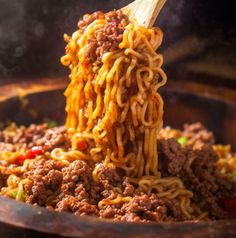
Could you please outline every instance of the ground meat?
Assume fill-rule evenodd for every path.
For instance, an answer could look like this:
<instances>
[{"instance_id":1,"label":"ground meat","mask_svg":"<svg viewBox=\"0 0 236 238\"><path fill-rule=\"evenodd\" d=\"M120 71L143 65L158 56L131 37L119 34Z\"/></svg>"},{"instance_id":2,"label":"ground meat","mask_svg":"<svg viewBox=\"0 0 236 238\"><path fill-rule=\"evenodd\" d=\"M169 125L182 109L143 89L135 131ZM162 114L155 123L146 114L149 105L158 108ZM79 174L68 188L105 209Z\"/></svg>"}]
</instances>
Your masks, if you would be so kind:
<instances>
[{"instance_id":1,"label":"ground meat","mask_svg":"<svg viewBox=\"0 0 236 238\"><path fill-rule=\"evenodd\" d=\"M90 15L86 15L78 24L79 30L84 31L87 26L94 21L98 19L106 19L108 23L101 29L96 31L94 36L90 38L88 44L88 48L85 55L89 62L101 61L103 54L107 52L116 50L123 37L124 28L129 22L127 17L119 10L115 11L115 10L105 14L101 12L96 12Z\"/></svg>"},{"instance_id":2,"label":"ground meat","mask_svg":"<svg viewBox=\"0 0 236 238\"><path fill-rule=\"evenodd\" d=\"M125 177L123 172L123 174L122 175L121 171L113 166L109 166L109 167L102 165L100 165L100 166L97 173L97 177L99 185L101 189L101 193L100 191L101 196L98 198L101 200L105 198L111 200L115 199L119 194L119 197L124 189L124 187L122 186L122 182ZM103 216L104 218L108 215L106 215L106 211L101 212L103 213L104 212ZM117 206L113 206L115 210L116 208L117 210ZM117 205L120 206L121 204ZM109 214L111 214L110 211Z\"/></svg>"},{"instance_id":3,"label":"ground meat","mask_svg":"<svg viewBox=\"0 0 236 238\"><path fill-rule=\"evenodd\" d=\"M86 162L81 160L73 161L69 166L62 169L63 179L61 186L61 192L59 195L59 200L57 204L55 209L58 211L65 211L72 212L76 215L85 215L98 216L98 209L96 205L100 197L99 196L101 189L92 179L92 170L90 166Z\"/></svg>"},{"instance_id":4,"label":"ground meat","mask_svg":"<svg viewBox=\"0 0 236 238\"><path fill-rule=\"evenodd\" d=\"M81 19L78 23L78 28L83 31L84 29L85 31L86 27L94 21L100 19L105 19L105 14L103 12L99 11L98 11L96 12L95 12L89 15L89 14L84 15L82 21Z\"/></svg>"},{"instance_id":5,"label":"ground meat","mask_svg":"<svg viewBox=\"0 0 236 238\"><path fill-rule=\"evenodd\" d=\"M82 201L81 201L76 197L69 195L67 195L60 201L58 203L55 210L58 211L65 211L75 213L73 214L82 216L84 215L97 216L98 214L98 210L96 206L94 205L89 204L88 202Z\"/></svg>"},{"instance_id":6,"label":"ground meat","mask_svg":"<svg viewBox=\"0 0 236 238\"><path fill-rule=\"evenodd\" d=\"M120 202L119 204L113 205L111 205L103 206L103 208L99 210L99 216L100 218L109 219L115 219L116 217L116 220L121 220L120 217L122 216L121 212L121 208L122 204Z\"/></svg>"},{"instance_id":7,"label":"ground meat","mask_svg":"<svg viewBox=\"0 0 236 238\"><path fill-rule=\"evenodd\" d=\"M40 146L46 151L50 151L54 149L55 148L60 148L67 149L70 147L71 143L71 142L68 136L66 128L63 126L59 127L57 127L50 129L46 130L44 136L35 141L35 145Z\"/></svg>"},{"instance_id":8,"label":"ground meat","mask_svg":"<svg viewBox=\"0 0 236 238\"><path fill-rule=\"evenodd\" d=\"M188 144L190 144L192 145L194 149L199 149L203 147L205 145L213 145L215 141L215 139L213 133L207 130L202 124L198 122L199 123L190 124L186 124L184 125L183 136L185 136L188 140Z\"/></svg>"},{"instance_id":9,"label":"ground meat","mask_svg":"<svg viewBox=\"0 0 236 238\"><path fill-rule=\"evenodd\" d=\"M106 218L125 221L160 221L183 220L183 216L180 210L178 203L174 201L162 200L158 199L156 194L143 194L130 183L128 178L124 178L115 167L110 167L100 166L98 173L99 182L95 182L92 178L92 168L84 161L80 160L72 162L69 166L65 166L60 162L52 160L38 159L33 163L31 172L25 173L24 177L29 179L29 182L25 184L24 189L26 193L26 202L43 206L60 211L66 211L74 213L76 215L85 215L98 216L102 218ZM118 196L132 196L131 201L127 203L120 203L112 205L105 205L99 211L97 204L105 198L111 200L116 199ZM113 188L120 188L117 191Z\"/></svg>"},{"instance_id":10,"label":"ground meat","mask_svg":"<svg viewBox=\"0 0 236 238\"><path fill-rule=\"evenodd\" d=\"M69 166L62 169L63 177L63 182L62 180L60 199L65 197L68 195L73 196L75 197L77 201L83 202L87 202L91 204L97 204L99 200L100 200L102 196L101 193L103 189L104 189L102 185L94 181L92 177L92 168L85 162L81 160L77 160L77 161L72 162Z\"/></svg>"},{"instance_id":11,"label":"ground meat","mask_svg":"<svg viewBox=\"0 0 236 238\"><path fill-rule=\"evenodd\" d=\"M47 154L42 157L34 158L30 165L30 171L22 173L23 179L29 179L24 186L27 203L43 206L58 211L66 211L74 213L76 215L87 215L123 221L153 221L157 222L168 221L180 221L189 220L183 213L180 207L179 201L175 199L159 199L156 193L145 194L137 184L133 184L131 179L126 177L124 171L113 166L98 165L97 176L95 181L92 172L94 168L84 160L77 160L72 162L68 165L63 164L62 162L51 159ZM210 219L217 219L228 218L231 216L224 209L223 198L236 198L236 183L229 179L218 174L216 167L216 163L218 159L217 155L205 140L198 150L195 145L181 146L174 138L166 140L158 140L158 146L159 171L161 171L163 177L170 176L177 176L182 180L186 188L193 192L192 202L201 205L203 210L208 211ZM12 134L4 131L0 133L0 149L14 151L18 148L30 148L35 145L42 146L45 150L50 151L56 147L67 149L72 145L63 126L52 129L48 129L44 123L43 125L39 126L32 125L28 128L22 127L18 129ZM3 171L9 171L9 168L14 169L17 165L0 160L1 169L0 176L0 189L6 185L8 174ZM108 204L104 203L100 210L98 206L100 201L107 201L115 199L119 197L130 197L130 201L123 201L117 204ZM192 128L192 131L198 131ZM197 128L201 128L198 124Z\"/></svg>"},{"instance_id":12,"label":"ground meat","mask_svg":"<svg viewBox=\"0 0 236 238\"><path fill-rule=\"evenodd\" d=\"M158 150L160 162L159 165L159 170L162 171L162 175L166 177L169 173L173 176L175 176L181 171L186 160L186 153L188 149L189 148L182 148L180 144L173 138L166 140L159 140L158 143Z\"/></svg>"},{"instance_id":13,"label":"ground meat","mask_svg":"<svg viewBox=\"0 0 236 238\"><path fill-rule=\"evenodd\" d=\"M236 198L236 181L232 182L232 179L231 179L227 177L223 177L222 175L216 174L215 177L216 181L220 188L217 192L217 197L224 198L224 197L228 198L232 197Z\"/></svg>"},{"instance_id":14,"label":"ground meat","mask_svg":"<svg viewBox=\"0 0 236 238\"><path fill-rule=\"evenodd\" d=\"M217 160L217 156L211 147L207 147L200 150L193 151L189 151L187 154L187 160L183 167L183 175L188 177L184 180L187 185L188 182L188 187L194 188L201 192L201 194L205 196L209 196L217 191L219 188L215 180L214 174L215 170L215 161ZM189 180L189 179L191 179L191 184Z\"/></svg>"},{"instance_id":15,"label":"ground meat","mask_svg":"<svg viewBox=\"0 0 236 238\"><path fill-rule=\"evenodd\" d=\"M16 146L12 144L3 142L0 142L0 151L8 151L12 152L16 151Z\"/></svg>"},{"instance_id":16,"label":"ground meat","mask_svg":"<svg viewBox=\"0 0 236 238\"><path fill-rule=\"evenodd\" d=\"M189 147L184 148L179 145L175 139L171 139L167 140L162 140L158 141L159 163L159 167L163 172L164 176L177 176L181 178L185 185L189 190L193 191L194 196L193 197L194 202L199 203L203 201L205 205L204 209L208 211L211 218L215 218L217 219L229 217L229 215L223 210L218 201L223 197L226 189L227 191L227 196L234 197L236 190L231 190L236 186L233 181L228 181L227 187L222 185L223 180L216 175L216 161L218 158L216 154L211 147L204 147L199 150L193 150Z\"/></svg>"},{"instance_id":17,"label":"ground meat","mask_svg":"<svg viewBox=\"0 0 236 238\"><path fill-rule=\"evenodd\" d=\"M98 170L97 175L98 173L98 179L101 184L102 184L105 189L111 189L121 183L121 182L123 178L124 174L116 168L113 166L108 167L103 165L101 165Z\"/></svg>"},{"instance_id":18,"label":"ground meat","mask_svg":"<svg viewBox=\"0 0 236 238\"><path fill-rule=\"evenodd\" d=\"M117 220L133 222L136 221L153 221L157 222L178 220L182 220L183 218L182 214L179 207L178 203L170 203L170 201L165 201L157 198L157 194L149 194L151 195L143 194L137 195L134 193L132 199L128 203L104 206L99 212L99 216L102 218L107 218ZM174 212L177 211L179 212Z\"/></svg>"},{"instance_id":19,"label":"ground meat","mask_svg":"<svg viewBox=\"0 0 236 238\"><path fill-rule=\"evenodd\" d=\"M10 151L12 152L22 150L26 150L31 148L35 146L40 146L46 151L50 151L55 148L58 147L66 149L70 147L71 143L66 132L66 128L64 126L58 127L51 129L50 130L46 124L37 125L33 124L28 127L22 126L18 128L14 132L10 132L7 130L0 132L0 151Z\"/></svg>"},{"instance_id":20,"label":"ground meat","mask_svg":"<svg viewBox=\"0 0 236 238\"><path fill-rule=\"evenodd\" d=\"M135 216L138 216L140 220L142 220L157 221L157 222L166 220L167 210L165 203L158 199L156 195L154 194L148 195L144 194L139 196L134 196L130 202L128 204L124 204L121 210L123 214L133 214L133 216L136 220ZM124 218L128 218L130 219L132 217L126 215L125 217L121 218L121 220L124 220Z\"/></svg>"},{"instance_id":21,"label":"ground meat","mask_svg":"<svg viewBox=\"0 0 236 238\"><path fill-rule=\"evenodd\" d=\"M36 204L42 206L46 206L48 205L53 206L57 203L56 198L60 191L60 186L62 182L63 176L62 171L63 165L60 161L50 160L41 159L34 161L32 169L28 172L24 174L24 177L29 179L29 182L24 185L24 189L26 193L26 203Z\"/></svg>"},{"instance_id":22,"label":"ground meat","mask_svg":"<svg viewBox=\"0 0 236 238\"><path fill-rule=\"evenodd\" d=\"M183 214L181 210L179 201L175 199L168 199L170 200L165 200L165 204L168 210L167 209L168 220L182 221L187 220L189 219Z\"/></svg>"},{"instance_id":23,"label":"ground meat","mask_svg":"<svg viewBox=\"0 0 236 238\"><path fill-rule=\"evenodd\" d=\"M32 124L28 127L22 126L18 128L14 131L5 130L1 132L0 133L0 149L2 150L15 151L22 149L27 149L32 147L36 145L37 140L45 135L45 132L48 128L47 124L43 124L39 125Z\"/></svg>"},{"instance_id":24,"label":"ground meat","mask_svg":"<svg viewBox=\"0 0 236 238\"><path fill-rule=\"evenodd\" d=\"M86 162L80 160L72 162L68 167L58 161L41 159L34 162L32 170L24 175L29 181L24 187L26 194L26 202L29 203L47 207L59 211L68 211L80 215L92 215L96 216L98 212L96 205L93 205L98 201L94 201L91 194L98 192L95 185L92 181L92 171Z\"/></svg>"},{"instance_id":25,"label":"ground meat","mask_svg":"<svg viewBox=\"0 0 236 238\"><path fill-rule=\"evenodd\" d=\"M123 183L123 187L124 187L123 191L123 195L126 196L132 196L134 193L135 191L137 194L137 191L133 184L130 183L128 178L126 178Z\"/></svg>"},{"instance_id":26,"label":"ground meat","mask_svg":"<svg viewBox=\"0 0 236 238\"><path fill-rule=\"evenodd\" d=\"M89 189L91 181L92 181L92 170L88 165L87 163L81 160L77 160L73 162L72 162L69 166L62 169L63 176L62 187L62 192L66 194L74 194L75 190L77 187L79 185L84 184L82 185L86 187L86 189Z\"/></svg>"}]
</instances>

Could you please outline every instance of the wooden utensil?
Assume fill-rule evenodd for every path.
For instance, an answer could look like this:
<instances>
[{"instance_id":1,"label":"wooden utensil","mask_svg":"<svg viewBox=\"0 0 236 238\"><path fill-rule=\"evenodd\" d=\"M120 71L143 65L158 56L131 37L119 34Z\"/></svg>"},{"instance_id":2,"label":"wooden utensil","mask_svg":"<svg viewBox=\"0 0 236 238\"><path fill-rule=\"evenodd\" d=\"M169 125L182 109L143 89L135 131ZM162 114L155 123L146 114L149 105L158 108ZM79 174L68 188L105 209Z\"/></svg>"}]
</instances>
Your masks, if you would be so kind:
<instances>
[{"instance_id":1,"label":"wooden utensil","mask_svg":"<svg viewBox=\"0 0 236 238\"><path fill-rule=\"evenodd\" d=\"M135 20L139 25L149 28L152 27L157 17L160 12L166 1L167 0L137 0L135 1L123 8L121 10L130 17L131 20Z\"/></svg>"}]
</instances>

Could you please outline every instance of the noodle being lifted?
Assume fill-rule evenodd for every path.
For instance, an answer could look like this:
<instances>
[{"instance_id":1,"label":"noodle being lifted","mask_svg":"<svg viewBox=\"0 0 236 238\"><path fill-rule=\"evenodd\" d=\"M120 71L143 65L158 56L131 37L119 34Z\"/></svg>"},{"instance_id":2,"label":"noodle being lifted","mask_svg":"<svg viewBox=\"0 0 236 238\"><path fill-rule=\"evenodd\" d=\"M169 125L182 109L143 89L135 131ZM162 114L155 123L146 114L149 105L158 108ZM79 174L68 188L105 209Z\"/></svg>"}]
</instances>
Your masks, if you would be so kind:
<instances>
[{"instance_id":1,"label":"noodle being lifted","mask_svg":"<svg viewBox=\"0 0 236 238\"><path fill-rule=\"evenodd\" d=\"M87 145L80 159L86 158L96 163L93 174L97 181L97 172L102 163L105 166L113 166L124 169L126 175L139 180L134 180L147 192L163 190L158 197L178 197L182 210L190 218L189 199L193 194L184 188L181 181L177 178L170 178L160 179L158 168L157 145L156 141L158 133L162 127L163 107L163 101L157 90L166 83L167 77L161 68L163 61L163 56L155 52L162 42L162 33L159 28L147 29L128 21L127 17L120 11L105 14L97 12L90 16L86 15L79 25L79 30L74 33L71 38L65 37L68 42L66 49L66 55L62 59L62 63L69 66L71 70L71 82L65 93L67 100L67 127L73 136L72 141L73 149L80 149L81 143ZM120 200L130 201L126 196Z\"/></svg>"},{"instance_id":2,"label":"noodle being lifted","mask_svg":"<svg viewBox=\"0 0 236 238\"><path fill-rule=\"evenodd\" d=\"M88 215L126 221L180 221L198 219L216 219L229 218L236 215L231 205L236 202L236 184L231 173L236 170L232 165L236 158L229 146L214 145L214 136L199 123L185 126L184 132L162 127L163 102L158 89L165 84L167 79L161 67L163 62L162 56L156 52L162 41L162 33L158 28L146 29L129 20L121 11L113 11L106 14L98 12L85 16L78 24L78 29L71 37L64 35L67 42L66 53L61 60L64 65L70 67L70 83L65 92L67 117L65 127L48 128L45 124L17 128L14 124L0 132L0 194L22 201L60 211L72 212L78 215Z\"/></svg>"},{"instance_id":3,"label":"noodle being lifted","mask_svg":"<svg viewBox=\"0 0 236 238\"><path fill-rule=\"evenodd\" d=\"M163 103L157 89L166 83L166 76L161 68L163 57L154 51L160 46L162 39L162 32L158 29L147 29L128 22L127 18L119 10L116 14L112 13L104 14L96 13L91 16L85 16L84 21L89 22L87 26L82 25L73 35L71 39L66 38L69 42L66 48L67 55L62 58L62 63L71 67L71 82L65 93L67 100L67 128L73 132L73 148L77 149L77 140L84 139L89 146L85 153L95 162L103 161L107 165L111 162L116 166L124 169L127 175L138 177L145 175L158 175L158 163L156 149L156 137L162 126Z\"/></svg>"}]
</instances>

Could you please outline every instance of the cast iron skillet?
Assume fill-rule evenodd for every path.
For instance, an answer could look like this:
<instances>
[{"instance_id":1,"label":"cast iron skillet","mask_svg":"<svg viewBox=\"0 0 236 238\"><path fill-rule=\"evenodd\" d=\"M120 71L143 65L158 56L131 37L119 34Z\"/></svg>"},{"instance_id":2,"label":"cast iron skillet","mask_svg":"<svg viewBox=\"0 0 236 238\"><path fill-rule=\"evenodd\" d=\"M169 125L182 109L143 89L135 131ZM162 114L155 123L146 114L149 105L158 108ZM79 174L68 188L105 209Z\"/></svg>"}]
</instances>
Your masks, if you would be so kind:
<instances>
[{"instance_id":1,"label":"cast iron skillet","mask_svg":"<svg viewBox=\"0 0 236 238\"><path fill-rule=\"evenodd\" d=\"M160 237L160 238L179 237L189 237L193 238L204 237L236 237L236 220L198 222L164 223L160 224L150 223L149 224L137 223L116 222L88 217L77 217L72 214L61 212L61 213L50 211L44 208L29 205L9 199L4 197L0 197L0 233L4 238L17 237L56 237L60 236L67 237L94 237L98 238L103 237L145 238ZM209 86L185 82L187 83L180 85L171 83L161 92L165 102L165 124L179 128L186 122L193 122L200 121L215 133L217 142L222 143L230 143L236 150L236 105L235 92L227 89L216 89ZM45 79L43 80L34 80L34 85L21 83L14 86L10 85L0 88L1 92L0 103L0 121L5 122L9 120L15 121L19 124L28 124L34 122L40 122L44 118L48 118L56 120L63 123L65 116L64 110L65 102L63 91L66 83L64 79ZM15 95L20 92L21 98ZM29 94L24 97L25 93Z\"/></svg>"}]
</instances>

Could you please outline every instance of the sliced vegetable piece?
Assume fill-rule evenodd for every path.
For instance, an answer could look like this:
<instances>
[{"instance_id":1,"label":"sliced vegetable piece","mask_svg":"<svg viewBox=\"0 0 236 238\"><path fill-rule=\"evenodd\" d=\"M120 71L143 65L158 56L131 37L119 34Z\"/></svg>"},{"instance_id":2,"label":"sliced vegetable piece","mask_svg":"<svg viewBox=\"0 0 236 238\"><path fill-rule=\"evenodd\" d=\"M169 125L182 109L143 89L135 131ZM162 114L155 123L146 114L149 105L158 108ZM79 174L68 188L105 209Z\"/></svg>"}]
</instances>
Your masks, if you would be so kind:
<instances>
[{"instance_id":1,"label":"sliced vegetable piece","mask_svg":"<svg viewBox=\"0 0 236 238\"><path fill-rule=\"evenodd\" d=\"M12 194L12 195L15 200L18 194L18 189L17 189L13 191ZM25 201L26 197L26 193L23 191L22 193L21 200L24 201Z\"/></svg>"},{"instance_id":2,"label":"sliced vegetable piece","mask_svg":"<svg viewBox=\"0 0 236 238\"><path fill-rule=\"evenodd\" d=\"M54 120L45 120L46 124L47 122L48 128L53 128L57 126L59 124Z\"/></svg>"},{"instance_id":3,"label":"sliced vegetable piece","mask_svg":"<svg viewBox=\"0 0 236 238\"><path fill-rule=\"evenodd\" d=\"M179 137L177 141L178 141L179 144L183 145L187 144L188 141L186 137L182 136L183 137Z\"/></svg>"},{"instance_id":4,"label":"sliced vegetable piece","mask_svg":"<svg viewBox=\"0 0 236 238\"><path fill-rule=\"evenodd\" d=\"M34 146L36 147L32 147L30 150L23 154L18 156L15 160L16 163L18 164L22 164L25 160L29 159L33 159L39 155L40 155L44 153L44 149L40 146Z\"/></svg>"},{"instance_id":5,"label":"sliced vegetable piece","mask_svg":"<svg viewBox=\"0 0 236 238\"><path fill-rule=\"evenodd\" d=\"M232 175L233 179L236 179L236 170L234 171L233 171Z\"/></svg>"},{"instance_id":6,"label":"sliced vegetable piece","mask_svg":"<svg viewBox=\"0 0 236 238\"><path fill-rule=\"evenodd\" d=\"M15 199L18 193L18 190L14 190L12 193L13 198Z\"/></svg>"},{"instance_id":7,"label":"sliced vegetable piece","mask_svg":"<svg viewBox=\"0 0 236 238\"><path fill-rule=\"evenodd\" d=\"M22 196L22 200L25 201L26 199L26 194L23 190Z\"/></svg>"},{"instance_id":8,"label":"sliced vegetable piece","mask_svg":"<svg viewBox=\"0 0 236 238\"><path fill-rule=\"evenodd\" d=\"M82 151L87 149L88 147L88 143L84 140L80 140L77 142L77 146L78 150L82 150Z\"/></svg>"}]
</instances>

